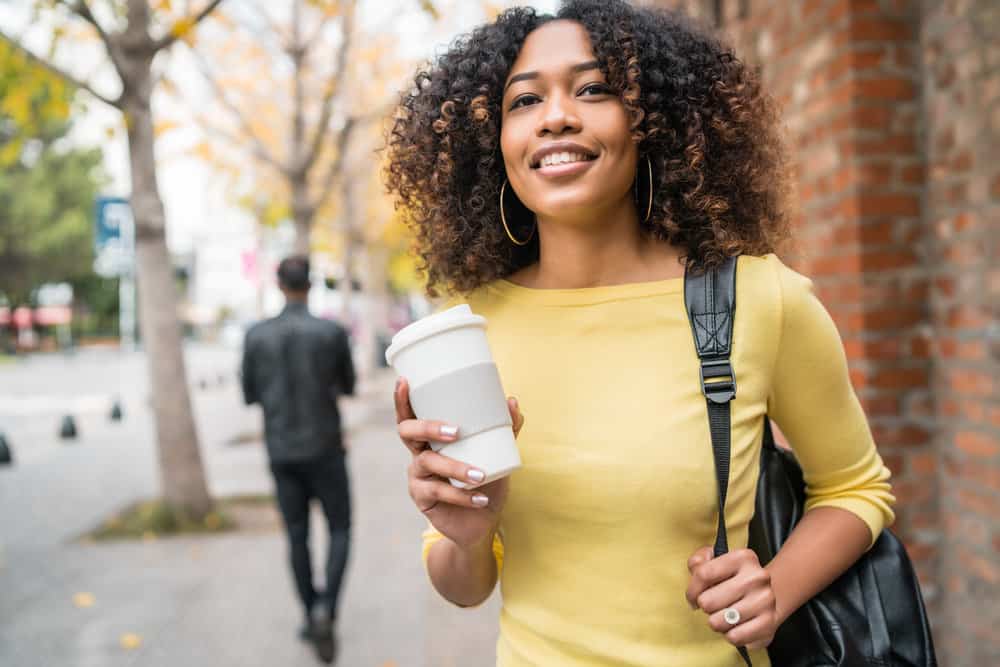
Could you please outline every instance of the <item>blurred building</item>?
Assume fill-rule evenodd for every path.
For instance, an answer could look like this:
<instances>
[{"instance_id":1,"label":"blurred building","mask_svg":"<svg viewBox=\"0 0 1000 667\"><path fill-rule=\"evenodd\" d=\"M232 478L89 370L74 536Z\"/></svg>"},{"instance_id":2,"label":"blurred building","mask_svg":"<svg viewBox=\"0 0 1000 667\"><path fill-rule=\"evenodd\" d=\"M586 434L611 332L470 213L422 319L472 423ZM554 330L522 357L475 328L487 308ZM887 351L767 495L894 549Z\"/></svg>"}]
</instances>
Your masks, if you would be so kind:
<instances>
[{"instance_id":1,"label":"blurred building","mask_svg":"<svg viewBox=\"0 0 1000 667\"><path fill-rule=\"evenodd\" d=\"M1000 450L1000 123L1000 3L990 0L658 0L663 6L680 6L716 25L734 41L739 57L759 65L769 89L782 104L796 163L801 216L796 232L801 244L793 265L813 277L844 338L855 385L867 411L880 449L893 473L900 503L897 523L924 582L943 665L1000 665Z\"/></svg>"}]
</instances>

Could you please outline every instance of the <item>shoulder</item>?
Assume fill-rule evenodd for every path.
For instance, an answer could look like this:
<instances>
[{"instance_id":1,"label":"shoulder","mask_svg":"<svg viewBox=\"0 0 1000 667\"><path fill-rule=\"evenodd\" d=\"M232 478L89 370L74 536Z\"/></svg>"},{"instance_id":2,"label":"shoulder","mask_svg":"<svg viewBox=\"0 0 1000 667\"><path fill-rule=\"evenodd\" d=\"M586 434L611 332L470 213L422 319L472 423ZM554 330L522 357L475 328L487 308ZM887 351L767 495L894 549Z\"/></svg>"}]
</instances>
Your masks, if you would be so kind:
<instances>
[{"instance_id":1,"label":"shoulder","mask_svg":"<svg viewBox=\"0 0 1000 667\"><path fill-rule=\"evenodd\" d=\"M256 340L265 335L267 331L271 328L273 320L271 319L265 319L255 323L248 328L245 335L245 340L248 342Z\"/></svg>"},{"instance_id":2,"label":"shoulder","mask_svg":"<svg viewBox=\"0 0 1000 667\"><path fill-rule=\"evenodd\" d=\"M474 313L482 315L488 319L500 314L509 301L509 296L507 286L511 285L507 280L499 279L480 286L470 292L449 295L434 312L438 312L462 304L468 304Z\"/></svg>"},{"instance_id":3,"label":"shoulder","mask_svg":"<svg viewBox=\"0 0 1000 667\"><path fill-rule=\"evenodd\" d=\"M347 338L347 331L345 327L337 321L332 319L327 319L309 315L310 322L317 331L332 339Z\"/></svg>"},{"instance_id":4,"label":"shoulder","mask_svg":"<svg viewBox=\"0 0 1000 667\"><path fill-rule=\"evenodd\" d=\"M782 311L788 306L815 299L812 281L788 266L773 253L761 256L744 255L739 258L737 281L738 297L746 291L750 292L754 303L757 307L767 304Z\"/></svg>"}]
</instances>

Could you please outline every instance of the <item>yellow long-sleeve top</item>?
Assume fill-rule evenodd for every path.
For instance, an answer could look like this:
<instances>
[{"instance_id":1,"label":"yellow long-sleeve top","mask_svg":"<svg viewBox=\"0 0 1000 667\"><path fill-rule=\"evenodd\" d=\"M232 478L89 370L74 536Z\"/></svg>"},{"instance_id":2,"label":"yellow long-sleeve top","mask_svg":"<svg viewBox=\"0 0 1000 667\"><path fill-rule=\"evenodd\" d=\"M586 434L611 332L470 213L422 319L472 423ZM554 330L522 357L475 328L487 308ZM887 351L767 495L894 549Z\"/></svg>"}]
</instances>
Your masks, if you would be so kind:
<instances>
[{"instance_id":1,"label":"yellow long-sleeve top","mask_svg":"<svg viewBox=\"0 0 1000 667\"><path fill-rule=\"evenodd\" d=\"M499 667L737 667L743 664L733 646L708 626L706 615L686 605L687 559L697 548L713 544L716 530L717 494L705 399L700 390L699 365L684 304L682 279L591 288L538 290L499 280L467 296L473 311L488 318L488 337L506 393L517 397L526 420L518 441L524 467L514 473L495 548L501 568L502 609L497 650ZM732 405L732 446L730 484L726 510L729 545L745 545L753 511L764 416L769 415L787 436L805 472L809 507L834 506L853 512L869 525L874 538L893 518L889 478L850 382L839 332L805 279L772 256L739 258L732 360L739 390ZM424 536L424 555L441 535L430 529ZM750 655L756 667L769 665L765 650Z\"/></svg>"}]
</instances>

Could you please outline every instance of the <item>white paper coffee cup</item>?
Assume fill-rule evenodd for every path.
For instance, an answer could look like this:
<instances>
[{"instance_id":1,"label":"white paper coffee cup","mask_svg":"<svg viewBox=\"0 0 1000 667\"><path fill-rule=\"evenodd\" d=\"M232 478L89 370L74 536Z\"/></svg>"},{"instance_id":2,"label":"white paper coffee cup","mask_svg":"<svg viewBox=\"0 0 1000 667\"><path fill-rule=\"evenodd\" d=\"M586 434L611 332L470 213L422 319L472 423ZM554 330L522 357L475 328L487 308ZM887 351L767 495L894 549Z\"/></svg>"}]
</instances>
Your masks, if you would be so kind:
<instances>
[{"instance_id":1,"label":"white paper coffee cup","mask_svg":"<svg viewBox=\"0 0 1000 667\"><path fill-rule=\"evenodd\" d=\"M418 419L441 421L459 426L459 439L451 443L430 443L433 450L482 470L487 477L479 485L504 477L520 467L521 461L514 437L506 399L485 333L486 319L472 312L468 305L463 304L418 320L396 333L386 352L386 361L409 383L411 404ZM452 479L451 484L461 488L479 486Z\"/></svg>"}]
</instances>

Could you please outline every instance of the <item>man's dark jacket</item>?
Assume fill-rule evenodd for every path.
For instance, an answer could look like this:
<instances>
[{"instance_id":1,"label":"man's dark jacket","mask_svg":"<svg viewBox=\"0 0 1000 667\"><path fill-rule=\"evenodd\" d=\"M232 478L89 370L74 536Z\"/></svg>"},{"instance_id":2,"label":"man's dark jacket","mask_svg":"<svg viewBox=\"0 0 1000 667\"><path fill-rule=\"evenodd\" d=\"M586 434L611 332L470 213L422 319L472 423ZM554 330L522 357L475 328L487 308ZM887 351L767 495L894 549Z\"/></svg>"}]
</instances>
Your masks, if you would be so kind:
<instances>
[{"instance_id":1,"label":"man's dark jacket","mask_svg":"<svg viewBox=\"0 0 1000 667\"><path fill-rule=\"evenodd\" d=\"M355 374L346 331L336 323L311 316L305 304L290 302L277 317L256 324L247 333L243 350L242 379L244 398L247 404L260 403L263 408L267 449L271 462L286 462L307 460L342 450L341 427L337 399L339 395L352 395L355 387Z\"/></svg>"}]
</instances>

